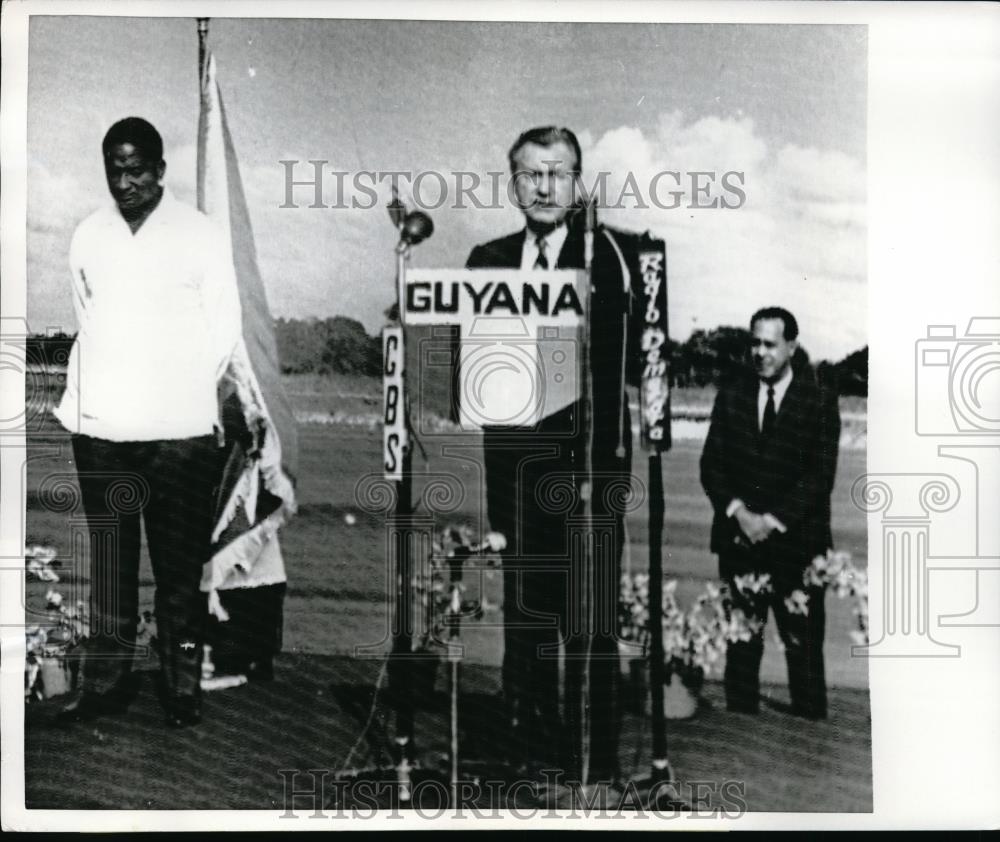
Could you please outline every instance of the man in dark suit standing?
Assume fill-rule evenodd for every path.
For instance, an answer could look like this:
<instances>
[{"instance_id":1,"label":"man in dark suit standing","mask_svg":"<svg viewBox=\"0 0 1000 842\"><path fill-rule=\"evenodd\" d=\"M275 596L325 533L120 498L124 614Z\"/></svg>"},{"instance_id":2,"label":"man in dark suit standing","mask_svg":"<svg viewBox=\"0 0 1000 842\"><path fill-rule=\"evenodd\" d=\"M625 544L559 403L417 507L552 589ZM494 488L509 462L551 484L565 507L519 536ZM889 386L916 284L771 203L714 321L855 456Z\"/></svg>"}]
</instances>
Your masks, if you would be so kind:
<instances>
[{"instance_id":1,"label":"man in dark suit standing","mask_svg":"<svg viewBox=\"0 0 1000 842\"><path fill-rule=\"evenodd\" d=\"M484 458L491 545L502 552L504 571L504 638L503 689L508 720L504 738L516 763L542 762L580 774L585 662L589 663L590 779L612 779L618 773L616 687L618 676L616 633L611 620L598 624L589 640L578 617L582 584L571 571L580 560L571 558L569 520L581 503L559 499L560 479L569 479L577 490L584 478L584 404L580 399L527 427L484 425ZM631 429L624 385L638 381L638 336L627 317L634 289L640 289L636 236L599 227L594 239L590 312L590 372L594 397L592 414L593 522L607 549L594 555L595 581L589 586L591 599L613 619L624 539L623 494L612 491L630 482ZM509 152L514 191L526 222L525 229L473 248L467 268L584 269L584 216L576 201L582 159L576 136L566 128L544 127L523 132ZM558 647L564 646L564 692L560 711Z\"/></svg>"},{"instance_id":2,"label":"man in dark suit standing","mask_svg":"<svg viewBox=\"0 0 1000 842\"><path fill-rule=\"evenodd\" d=\"M710 548L719 555L721 576L728 583L730 605L761 625L751 640L728 645L724 685L728 710L756 714L759 703L759 670L763 652L763 624L771 606L786 653L792 713L809 718L825 718L827 707L822 647L824 634L824 588L804 585L803 574L815 556L824 555L831 546L830 497L835 475L840 426L835 396L821 391L809 366L793 366L799 328L793 315L781 307L761 309L751 317L751 350L756 375L743 378L719 390L701 460L701 481L714 509ZM771 592L762 594L740 589L735 579L747 573L771 575ZM806 594L805 614L790 597L796 589Z\"/></svg>"}]
</instances>

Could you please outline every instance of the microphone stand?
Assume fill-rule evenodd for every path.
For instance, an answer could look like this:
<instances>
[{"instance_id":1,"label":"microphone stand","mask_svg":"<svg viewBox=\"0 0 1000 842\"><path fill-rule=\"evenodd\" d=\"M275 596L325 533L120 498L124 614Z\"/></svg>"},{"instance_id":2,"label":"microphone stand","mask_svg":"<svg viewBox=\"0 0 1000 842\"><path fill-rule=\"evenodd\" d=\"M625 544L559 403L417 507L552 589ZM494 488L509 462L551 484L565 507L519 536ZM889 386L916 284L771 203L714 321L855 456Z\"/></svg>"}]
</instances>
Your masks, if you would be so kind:
<instances>
[{"instance_id":1,"label":"microphone stand","mask_svg":"<svg viewBox=\"0 0 1000 842\"><path fill-rule=\"evenodd\" d=\"M459 705L460 667L463 655L460 642L461 622L463 603L461 595L461 584L463 576L463 566L466 560L474 555L478 555L488 548L486 544L480 544L471 546L460 545L455 548L448 560L450 591L449 605L445 615L445 622L448 628L447 657L449 665L450 727L449 761L450 783L453 805L458 805L459 763Z\"/></svg>"},{"instance_id":2,"label":"microphone stand","mask_svg":"<svg viewBox=\"0 0 1000 842\"><path fill-rule=\"evenodd\" d=\"M579 720L580 748L580 780L585 787L589 782L591 753L591 668L597 615L594 590L596 583L594 554L598 546L593 531L593 380L590 360L592 304L594 290L592 272L596 223L596 199L591 198L584 206L584 265L587 301L582 337L582 436L584 447L580 492L582 505L582 540L574 546L580 557L581 613L586 639L586 649L581 678Z\"/></svg>"},{"instance_id":3,"label":"microphone stand","mask_svg":"<svg viewBox=\"0 0 1000 842\"><path fill-rule=\"evenodd\" d=\"M400 336L400 349L402 393L399 403L405 431L405 442L402 448L400 472L392 477L396 485L395 528L393 532L395 563L395 614L392 625L392 646L389 658L389 685L396 716L395 746L398 754L396 769L398 799L407 804L412 794L411 779L415 752L413 742L415 713L412 693L415 659L413 651L413 599L412 584L414 569L412 553L413 480L412 473L413 444L409 397L406 387L406 364L404 320L405 288L405 274L411 248L434 232L430 216L420 211L408 212L393 189L393 198L388 207L390 218L399 231L400 239L395 248L396 260L396 319Z\"/></svg>"},{"instance_id":4,"label":"microphone stand","mask_svg":"<svg viewBox=\"0 0 1000 842\"><path fill-rule=\"evenodd\" d=\"M662 553L665 506L662 451L670 446L670 425L668 361L660 355L667 349L667 280L665 248L646 233L640 243L640 270L643 274L645 301L643 347L645 354L639 404L644 448L648 450L649 586L648 619L650 639L649 672L652 736L652 756L649 776L638 785L646 791L646 805L656 809L686 810L691 808L679 795L673 769L668 759L666 724L663 706L665 672L663 630L663 572ZM646 418L646 400L660 399L659 411ZM657 253L662 248L662 261ZM668 396L663 404L664 393Z\"/></svg>"}]
</instances>

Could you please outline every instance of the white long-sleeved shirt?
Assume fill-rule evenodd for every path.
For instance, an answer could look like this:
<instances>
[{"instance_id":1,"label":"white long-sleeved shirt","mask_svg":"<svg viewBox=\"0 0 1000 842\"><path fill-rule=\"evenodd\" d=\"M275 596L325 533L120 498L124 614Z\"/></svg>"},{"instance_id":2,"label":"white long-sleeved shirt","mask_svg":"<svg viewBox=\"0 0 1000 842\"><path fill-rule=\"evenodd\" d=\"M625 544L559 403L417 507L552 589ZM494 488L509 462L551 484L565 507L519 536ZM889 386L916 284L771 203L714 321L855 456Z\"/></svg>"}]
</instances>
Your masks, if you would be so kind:
<instances>
[{"instance_id":1,"label":"white long-sleeved shirt","mask_svg":"<svg viewBox=\"0 0 1000 842\"><path fill-rule=\"evenodd\" d=\"M211 433L218 420L217 382L241 334L240 304L228 240L204 214L176 200L166 189L158 205L134 234L113 202L97 210L78 225L71 242L70 261L78 335L71 351L65 393L54 414L68 431L115 441L135 441L187 438Z\"/></svg>"}]
</instances>

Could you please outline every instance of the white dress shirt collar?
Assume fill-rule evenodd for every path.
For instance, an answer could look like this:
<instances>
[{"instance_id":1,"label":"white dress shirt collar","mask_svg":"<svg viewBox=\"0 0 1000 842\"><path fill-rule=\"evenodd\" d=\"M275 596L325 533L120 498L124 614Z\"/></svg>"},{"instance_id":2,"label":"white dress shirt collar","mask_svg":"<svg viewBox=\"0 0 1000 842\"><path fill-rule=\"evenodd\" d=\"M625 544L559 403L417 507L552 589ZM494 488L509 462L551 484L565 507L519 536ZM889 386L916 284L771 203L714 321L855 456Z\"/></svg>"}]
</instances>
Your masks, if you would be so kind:
<instances>
[{"instance_id":1,"label":"white dress shirt collar","mask_svg":"<svg viewBox=\"0 0 1000 842\"><path fill-rule=\"evenodd\" d=\"M762 427L764 413L767 401L769 386L773 386L774 392L774 399L775 413L779 412L782 401L793 378L791 366L789 366L781 377L771 385L762 380L759 381L758 400L758 428Z\"/></svg>"},{"instance_id":2,"label":"white dress shirt collar","mask_svg":"<svg viewBox=\"0 0 1000 842\"><path fill-rule=\"evenodd\" d=\"M546 257L548 261L549 270L555 269L560 254L568 235L568 229L565 224L561 224L544 236ZM536 235L529 228L525 228L525 237L522 249L521 269L532 269L539 254Z\"/></svg>"},{"instance_id":3,"label":"white dress shirt collar","mask_svg":"<svg viewBox=\"0 0 1000 842\"><path fill-rule=\"evenodd\" d=\"M131 231L131 228L113 198L109 198L102 208L106 216L112 218L116 223L128 228L133 235L138 236L152 221L155 225L171 219L180 204L168 187L164 186L158 203L136 231Z\"/></svg>"}]
</instances>

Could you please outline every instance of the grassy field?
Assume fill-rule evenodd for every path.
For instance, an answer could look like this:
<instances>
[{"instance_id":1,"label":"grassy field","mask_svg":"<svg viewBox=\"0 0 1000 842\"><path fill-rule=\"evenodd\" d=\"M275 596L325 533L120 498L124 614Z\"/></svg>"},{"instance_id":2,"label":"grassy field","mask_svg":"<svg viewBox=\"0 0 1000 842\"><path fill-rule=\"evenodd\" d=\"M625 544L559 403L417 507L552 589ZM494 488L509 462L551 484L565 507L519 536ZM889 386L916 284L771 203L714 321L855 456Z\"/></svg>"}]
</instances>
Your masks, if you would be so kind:
<instances>
[{"instance_id":1,"label":"grassy field","mask_svg":"<svg viewBox=\"0 0 1000 842\"><path fill-rule=\"evenodd\" d=\"M284 375L283 380L287 392L297 412L346 410L379 412L381 401L381 380L358 375L333 374L323 375L306 373ZM698 409L710 411L716 392L715 386L675 388L671 393L671 405L676 410ZM853 419L865 417L867 409L867 398L855 396L840 396L839 403L842 417Z\"/></svg>"},{"instance_id":2,"label":"grassy field","mask_svg":"<svg viewBox=\"0 0 1000 842\"><path fill-rule=\"evenodd\" d=\"M283 532L282 544L290 576L285 640L289 651L347 655L358 647L380 640L388 624L385 513L363 506L366 486L377 479L381 455L381 431L377 423L300 423L299 514ZM716 575L715 558L707 551L711 510L697 477L701 443L681 439L663 459L666 500L665 563L666 574L679 579L681 597L691 596ZM435 526L461 522L481 534L487 526L480 463L481 444L478 435L449 433L421 436L426 462L419 453L414 463L416 500L430 482L445 482L459 501L449 513L433 512ZM86 567L70 557L70 525L65 512L54 510L37 492L43 478L55 471L74 483L68 440L54 423L48 422L30 445L27 472L28 502L26 543L54 543L65 570L77 569L80 575L65 577L64 588L84 584ZM291 376L286 384L297 412L338 408L351 418L371 414L374 382L367 378ZM866 557L865 516L850 503L849 486L865 469L865 452L847 449L841 454L833 503L834 542L862 562ZM867 687L865 663L848 657L853 618L848 605L830 598L827 643L831 683ZM467 630L470 658L496 663L501 655L498 611ZM640 509L627 517L628 541L624 565L636 571L647 568L647 515ZM500 603L500 572L488 567L467 582L470 588L482 588L492 606ZM785 665L773 646L764 664L764 678L782 682ZM144 557L141 581L143 607L152 607L152 574ZM645 486L645 461L638 453L634 460L635 484ZM35 608L45 589L40 585L29 588L29 607ZM336 623L329 617L331 599L338 604ZM689 404L703 403L707 395L700 391Z\"/></svg>"},{"instance_id":3,"label":"grassy field","mask_svg":"<svg viewBox=\"0 0 1000 842\"><path fill-rule=\"evenodd\" d=\"M208 713L238 738L259 709L281 708L267 713L271 735L247 736L266 769L237 771L242 755L217 746L215 774L255 777L251 797L220 787L176 793L164 779L149 799L128 791L128 778L114 772L112 788L101 795L72 793L56 783L70 775L49 753L79 752L78 764L114 764L116 755L91 730L68 736L50 727L50 703L34 704L28 719L28 785L36 806L98 806L270 806L279 791L274 768L328 768L343 755L361 727L378 662L355 658L361 646L374 655L387 649L390 573L386 563L385 514L364 505L366 484L380 476L381 428L362 420L379 411L379 383L367 379L297 376L286 381L297 414L343 412L344 422L300 423L299 515L281 532L289 578L284 649L275 686L246 688L211 698ZM719 711L720 687L709 681L705 697L715 706L692 721L671 726L689 776L719 781L733 770L721 760L729 755L756 788L752 809L871 810L871 770L866 661L850 657L851 607L828 595L826 652L833 716L806 734L792 717L770 710L757 723ZM678 581L681 600L689 599L718 572L707 547L711 510L696 477L700 442L680 440L664 459L666 497L665 568ZM46 420L28 444L26 543L51 543L58 549L63 577L58 586L70 599L87 591L86 559L72 558L73 512L58 511L39 486L55 472L74 480L68 438ZM479 533L484 527L479 437L447 433L422 437L427 457L415 459L417 499L429 484L442 479L455 491L451 511L434 515L434 524L466 523ZM481 706L498 693L502 614L491 608L479 622L464 625L466 693ZM841 454L833 500L833 527L836 544L862 562L866 557L866 517L849 502L850 483L865 470L865 451L847 448ZM138 722L123 726L120 746L122 769L160 781L165 773L150 766L155 758L171 757L168 743L146 752L143 743L156 728L155 704L148 699ZM769 631L762 678L775 705L787 699L784 660ZM646 515L640 510L629 516L626 567L643 570L648 560ZM626 765L644 763L648 747L647 724L634 718L622 746ZM487 565L465 578L470 591L481 590L493 606L500 605L501 573ZM186 774L193 774L214 741L199 744L191 732L181 737ZM443 695L424 711L438 752L443 749ZM25 591L29 614L41 611L48 584L31 582ZM145 555L141 575L141 607L152 608L153 579ZM470 739L483 741L491 730L470 726ZM710 394L687 395L690 405L710 403ZM636 480L644 481L645 460L636 455Z\"/></svg>"}]
</instances>

